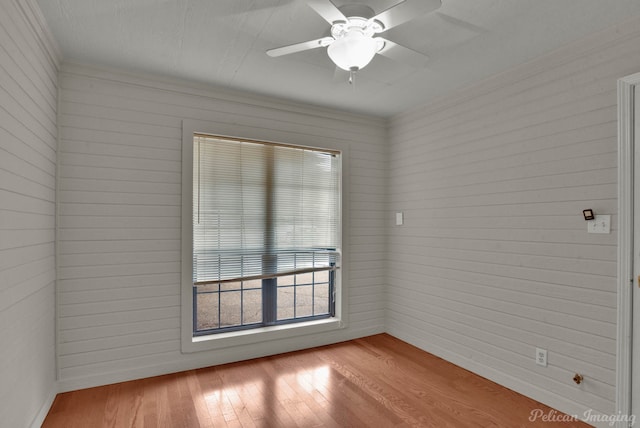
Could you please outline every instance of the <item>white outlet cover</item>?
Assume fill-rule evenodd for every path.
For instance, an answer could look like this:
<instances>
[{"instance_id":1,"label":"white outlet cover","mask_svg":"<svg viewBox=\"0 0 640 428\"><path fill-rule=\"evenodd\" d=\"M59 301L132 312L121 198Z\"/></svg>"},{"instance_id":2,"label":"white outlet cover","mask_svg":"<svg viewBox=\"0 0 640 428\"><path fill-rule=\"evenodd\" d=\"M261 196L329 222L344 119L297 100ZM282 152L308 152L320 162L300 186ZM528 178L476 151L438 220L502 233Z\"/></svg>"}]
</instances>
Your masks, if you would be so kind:
<instances>
[{"instance_id":1,"label":"white outlet cover","mask_svg":"<svg viewBox=\"0 0 640 428\"><path fill-rule=\"evenodd\" d=\"M594 220L587 221L588 233L601 234L609 234L610 230L611 216L609 215L595 215Z\"/></svg>"},{"instance_id":2,"label":"white outlet cover","mask_svg":"<svg viewBox=\"0 0 640 428\"><path fill-rule=\"evenodd\" d=\"M547 351L546 349L536 348L536 364L540 366L546 367L547 365Z\"/></svg>"}]
</instances>

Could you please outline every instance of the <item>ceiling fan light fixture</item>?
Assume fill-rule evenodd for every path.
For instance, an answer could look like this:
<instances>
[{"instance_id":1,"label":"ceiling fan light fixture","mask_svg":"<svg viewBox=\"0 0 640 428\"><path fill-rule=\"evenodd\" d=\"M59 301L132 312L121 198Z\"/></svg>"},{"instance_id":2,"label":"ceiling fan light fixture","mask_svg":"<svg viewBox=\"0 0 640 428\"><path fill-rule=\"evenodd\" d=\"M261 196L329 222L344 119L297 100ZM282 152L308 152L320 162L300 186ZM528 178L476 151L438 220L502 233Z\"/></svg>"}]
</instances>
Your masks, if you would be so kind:
<instances>
[{"instance_id":1,"label":"ceiling fan light fixture","mask_svg":"<svg viewBox=\"0 0 640 428\"><path fill-rule=\"evenodd\" d=\"M364 34L356 29L346 32L343 37L339 38L329 45L327 52L331 60L340 68L347 71L356 71L361 69L368 65L379 49L378 42L371 37Z\"/></svg>"},{"instance_id":2,"label":"ceiling fan light fixture","mask_svg":"<svg viewBox=\"0 0 640 428\"><path fill-rule=\"evenodd\" d=\"M395 5L381 12L376 15L372 8L362 2L349 1L339 8L334 5L333 0L306 0L308 5L326 21L331 24L330 36L268 50L267 53L271 58L322 47L327 47L327 54L337 67L350 72L350 82L352 82L356 72L368 65L376 54L380 54L395 60L408 62L417 68L422 67L422 63L427 59L425 55L381 37L374 37L378 34L409 21L415 17L428 13L442 6L442 0L401 0Z\"/></svg>"}]
</instances>

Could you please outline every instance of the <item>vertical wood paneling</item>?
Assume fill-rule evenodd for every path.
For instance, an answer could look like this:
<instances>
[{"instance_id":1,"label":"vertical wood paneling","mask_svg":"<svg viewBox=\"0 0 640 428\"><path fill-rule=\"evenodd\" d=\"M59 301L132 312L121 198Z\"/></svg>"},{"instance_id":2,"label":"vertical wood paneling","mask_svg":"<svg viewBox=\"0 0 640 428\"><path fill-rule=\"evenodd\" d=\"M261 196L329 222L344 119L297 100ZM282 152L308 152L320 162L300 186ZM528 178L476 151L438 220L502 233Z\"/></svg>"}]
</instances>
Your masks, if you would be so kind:
<instances>
[{"instance_id":1,"label":"vertical wood paneling","mask_svg":"<svg viewBox=\"0 0 640 428\"><path fill-rule=\"evenodd\" d=\"M0 387L0 422L3 426L24 427L41 421L56 392L55 377L55 187L57 132L56 122L58 53L39 14L37 5L29 0L8 0L0 3L0 327L0 341L3 345L0 351L1 382Z\"/></svg>"},{"instance_id":2,"label":"vertical wood paneling","mask_svg":"<svg viewBox=\"0 0 640 428\"><path fill-rule=\"evenodd\" d=\"M617 192L616 79L640 70L640 34L637 21L597 34L515 69L472 86L433 105L401 114L390 122L390 211L404 211L405 225L390 228L388 255L388 332L396 336L565 412L582 414L585 409L614 414L615 388ZM581 210L592 207L596 213L613 215L611 235L588 235ZM534 365L535 347L547 348L549 365L545 368ZM583 374L588 381L578 387L571 380L575 372Z\"/></svg>"},{"instance_id":3,"label":"vertical wood paneling","mask_svg":"<svg viewBox=\"0 0 640 428\"><path fill-rule=\"evenodd\" d=\"M59 173L58 288L58 346L61 389L65 390L208 365L373 334L384 331L384 276L381 267L385 254L385 209L387 162L386 125L383 121L227 92L111 70L68 64L61 70ZM324 141L337 140L349 148L350 211L344 213L350 222L348 255L348 327L338 333L183 356L180 352L180 278L181 128L183 119L208 121L223 134L267 139L322 147Z\"/></svg>"}]
</instances>

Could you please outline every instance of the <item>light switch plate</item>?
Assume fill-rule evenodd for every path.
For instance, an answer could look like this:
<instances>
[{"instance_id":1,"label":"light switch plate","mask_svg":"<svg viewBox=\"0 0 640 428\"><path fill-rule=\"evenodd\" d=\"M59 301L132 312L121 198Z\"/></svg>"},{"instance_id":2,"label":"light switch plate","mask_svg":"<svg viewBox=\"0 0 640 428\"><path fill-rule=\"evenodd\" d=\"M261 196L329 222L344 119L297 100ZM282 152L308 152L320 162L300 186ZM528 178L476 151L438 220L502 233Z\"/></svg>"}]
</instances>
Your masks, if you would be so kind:
<instances>
[{"instance_id":1,"label":"light switch plate","mask_svg":"<svg viewBox=\"0 0 640 428\"><path fill-rule=\"evenodd\" d=\"M403 212L396 212L396 225L403 225Z\"/></svg>"},{"instance_id":2,"label":"light switch plate","mask_svg":"<svg viewBox=\"0 0 640 428\"><path fill-rule=\"evenodd\" d=\"M587 221L588 229L588 233L603 234L610 234L610 223L611 215L595 215L594 220Z\"/></svg>"}]
</instances>

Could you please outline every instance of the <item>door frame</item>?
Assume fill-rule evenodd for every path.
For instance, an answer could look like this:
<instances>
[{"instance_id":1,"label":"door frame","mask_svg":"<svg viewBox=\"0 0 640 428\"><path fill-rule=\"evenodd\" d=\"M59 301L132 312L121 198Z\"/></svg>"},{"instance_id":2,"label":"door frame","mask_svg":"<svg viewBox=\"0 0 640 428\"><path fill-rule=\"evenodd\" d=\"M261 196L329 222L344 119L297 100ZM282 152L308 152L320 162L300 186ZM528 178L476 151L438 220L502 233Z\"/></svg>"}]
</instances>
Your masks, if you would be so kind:
<instances>
[{"instance_id":1,"label":"door frame","mask_svg":"<svg viewBox=\"0 0 640 428\"><path fill-rule=\"evenodd\" d=\"M640 72L618 80L617 89L618 111L618 220L619 218L617 253L618 257L617 288L617 342L616 373L616 413L624 415L630 415L632 407L632 385L631 381L632 369L632 347L633 293L634 284L633 271L633 240L634 168L634 94L635 86L640 84Z\"/></svg>"}]
</instances>

